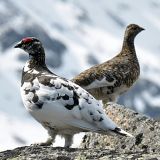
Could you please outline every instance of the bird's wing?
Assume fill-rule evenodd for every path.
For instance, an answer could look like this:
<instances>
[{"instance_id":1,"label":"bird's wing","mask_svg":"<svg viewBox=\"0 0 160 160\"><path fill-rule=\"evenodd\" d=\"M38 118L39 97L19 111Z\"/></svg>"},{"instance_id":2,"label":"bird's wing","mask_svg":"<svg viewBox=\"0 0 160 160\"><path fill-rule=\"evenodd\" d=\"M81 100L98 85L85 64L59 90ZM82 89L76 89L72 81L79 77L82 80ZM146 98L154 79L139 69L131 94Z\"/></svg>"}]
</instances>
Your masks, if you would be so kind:
<instances>
[{"instance_id":1,"label":"bird's wing","mask_svg":"<svg viewBox=\"0 0 160 160\"><path fill-rule=\"evenodd\" d=\"M85 130L89 131L104 132L110 130L114 130L116 126L115 124L105 113L100 102L99 102L92 96L86 91L77 85L70 81L55 76L53 77L49 76L45 76L41 76L36 78L33 82L34 85L40 87L34 92L38 95L37 102L34 103L36 104L47 103L51 104L54 113L54 107L59 107L59 111L58 113L61 117L65 119L64 123L70 126L76 127Z\"/></svg>"},{"instance_id":2,"label":"bird's wing","mask_svg":"<svg viewBox=\"0 0 160 160\"><path fill-rule=\"evenodd\" d=\"M79 85L85 89L88 90L92 89L97 88L108 86L112 86L116 84L116 82L118 86L117 75L113 73L115 72L112 70L100 70L96 71L98 70L88 69L90 70L87 70L81 73L72 79L73 82Z\"/></svg>"}]
</instances>

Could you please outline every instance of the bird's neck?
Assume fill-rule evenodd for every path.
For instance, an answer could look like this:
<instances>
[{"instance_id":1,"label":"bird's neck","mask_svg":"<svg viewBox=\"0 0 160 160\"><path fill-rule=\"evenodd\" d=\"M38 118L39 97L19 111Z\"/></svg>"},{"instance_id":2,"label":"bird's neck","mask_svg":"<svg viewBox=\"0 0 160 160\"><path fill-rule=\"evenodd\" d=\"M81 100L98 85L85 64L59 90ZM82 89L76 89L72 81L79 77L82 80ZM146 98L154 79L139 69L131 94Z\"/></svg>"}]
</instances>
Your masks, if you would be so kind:
<instances>
[{"instance_id":1,"label":"bird's neck","mask_svg":"<svg viewBox=\"0 0 160 160\"><path fill-rule=\"evenodd\" d=\"M30 71L35 71L34 75L35 74L37 70L37 74L39 71L39 73L44 72L51 74L53 74L48 68L46 65L45 60L45 52L43 48L44 47L40 47L38 48L35 50L33 50L37 53L34 54L33 52L29 54L29 61L27 61L27 62L23 69L23 75L28 72L31 73L33 73Z\"/></svg>"},{"instance_id":2,"label":"bird's neck","mask_svg":"<svg viewBox=\"0 0 160 160\"><path fill-rule=\"evenodd\" d=\"M34 53L30 54L29 55L29 61L28 64L29 62L29 67L32 68L38 69L40 67L41 68L42 67L46 67L45 60L45 53L43 48L38 48L38 49L34 51L37 53L33 54Z\"/></svg>"},{"instance_id":3,"label":"bird's neck","mask_svg":"<svg viewBox=\"0 0 160 160\"><path fill-rule=\"evenodd\" d=\"M122 55L124 52L126 54L127 53L131 55L136 55L135 49L134 42L135 37L131 36L125 36L123 41L122 52L121 50Z\"/></svg>"}]
</instances>

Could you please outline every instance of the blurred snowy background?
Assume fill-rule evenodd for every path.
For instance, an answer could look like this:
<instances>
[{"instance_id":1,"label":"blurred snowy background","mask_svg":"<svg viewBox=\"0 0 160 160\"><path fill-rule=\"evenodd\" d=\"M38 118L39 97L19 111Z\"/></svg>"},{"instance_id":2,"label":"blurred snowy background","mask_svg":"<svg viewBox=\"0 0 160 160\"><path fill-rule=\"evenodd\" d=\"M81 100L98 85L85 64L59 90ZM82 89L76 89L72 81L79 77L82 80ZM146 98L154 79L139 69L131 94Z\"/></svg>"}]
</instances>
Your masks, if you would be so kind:
<instances>
[{"instance_id":1,"label":"blurred snowy background","mask_svg":"<svg viewBox=\"0 0 160 160\"><path fill-rule=\"evenodd\" d=\"M136 37L135 45L141 68L141 75L140 79L130 91L119 99L119 103L123 104L147 115L156 118L160 118L160 0L136 0L132 1L124 0L52 0L1 0L0 3L0 150L10 149L18 146L27 145L35 142L44 141L47 136L46 132L26 111L22 103L19 90L20 84L21 71L24 64L28 57L25 53L20 50L12 49L15 43L24 37L29 36L35 36L41 40L46 50L47 58L47 63L51 69L58 74L67 78L71 78L91 66L105 61L113 57L120 51L122 43L124 32L126 25L134 22L147 29ZM64 141L59 138L56 143L61 146ZM77 139L75 146L80 142Z\"/></svg>"}]
</instances>

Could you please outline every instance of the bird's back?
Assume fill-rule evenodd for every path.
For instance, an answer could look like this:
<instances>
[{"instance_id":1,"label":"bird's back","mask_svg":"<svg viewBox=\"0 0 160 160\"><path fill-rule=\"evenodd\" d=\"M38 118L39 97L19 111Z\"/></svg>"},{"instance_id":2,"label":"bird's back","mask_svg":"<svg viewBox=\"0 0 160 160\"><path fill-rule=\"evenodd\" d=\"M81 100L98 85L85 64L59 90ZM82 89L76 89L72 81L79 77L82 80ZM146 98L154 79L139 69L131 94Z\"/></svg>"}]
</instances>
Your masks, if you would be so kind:
<instances>
[{"instance_id":1,"label":"bird's back","mask_svg":"<svg viewBox=\"0 0 160 160\"><path fill-rule=\"evenodd\" d=\"M116 56L110 60L107 61L101 64L94 66L87 70L81 73L77 76L72 79L73 82L79 85L90 92L90 93L98 99L102 100L107 98L108 97L110 99L106 100L109 101L113 99L118 95L126 91L138 78L140 73L140 69L138 60L136 56L129 55L120 53ZM117 95L114 95L115 92Z\"/></svg>"}]
</instances>

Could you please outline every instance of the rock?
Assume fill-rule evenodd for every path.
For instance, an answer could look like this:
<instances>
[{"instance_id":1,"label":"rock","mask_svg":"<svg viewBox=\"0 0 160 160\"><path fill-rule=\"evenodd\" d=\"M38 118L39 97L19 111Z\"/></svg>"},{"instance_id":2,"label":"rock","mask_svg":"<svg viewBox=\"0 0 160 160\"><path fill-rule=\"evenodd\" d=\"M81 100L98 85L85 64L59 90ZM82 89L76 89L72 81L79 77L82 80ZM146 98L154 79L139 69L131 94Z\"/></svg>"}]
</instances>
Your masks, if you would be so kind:
<instances>
[{"instance_id":1,"label":"rock","mask_svg":"<svg viewBox=\"0 0 160 160\"><path fill-rule=\"evenodd\" d=\"M128 152L124 153L122 152L118 152L114 150L102 149L82 149L68 148L52 147L32 146L27 146L23 147L17 148L13 150L8 150L0 153L0 159L3 160L9 159L10 160L85 160L89 159L89 160L93 159L98 160L117 160L115 159L122 160L126 160L130 159L134 160L145 159L152 160L150 159L158 160L159 157L160 159L160 154L158 153L153 153L151 154L147 152Z\"/></svg>"},{"instance_id":2,"label":"rock","mask_svg":"<svg viewBox=\"0 0 160 160\"><path fill-rule=\"evenodd\" d=\"M99 148L115 150L121 152L144 152L155 153L160 153L160 122L152 119L146 116L140 114L122 106L117 104L111 103L106 107L106 111L107 115L121 127L128 132L132 134L135 138L126 137L118 136L110 136L102 135L94 133L90 133L86 134L81 145L82 148Z\"/></svg>"},{"instance_id":3,"label":"rock","mask_svg":"<svg viewBox=\"0 0 160 160\"><path fill-rule=\"evenodd\" d=\"M135 138L116 136L109 136L91 133L86 134L84 138L80 148L70 148L38 146L27 146L21 147L11 150L0 152L0 159L3 160L7 159L12 160L27 160L25 159L33 160L31 159L38 160L40 159L45 160L49 160L53 159L62 160L84 160L88 159L111 160L117 160L115 159L122 160L140 160L144 159L151 160L156 160L160 159L160 122L157 121L145 116L139 114L131 110L119 105L115 104L111 104L106 107L106 111L108 115L122 127L127 131L133 134Z\"/></svg>"}]
</instances>

